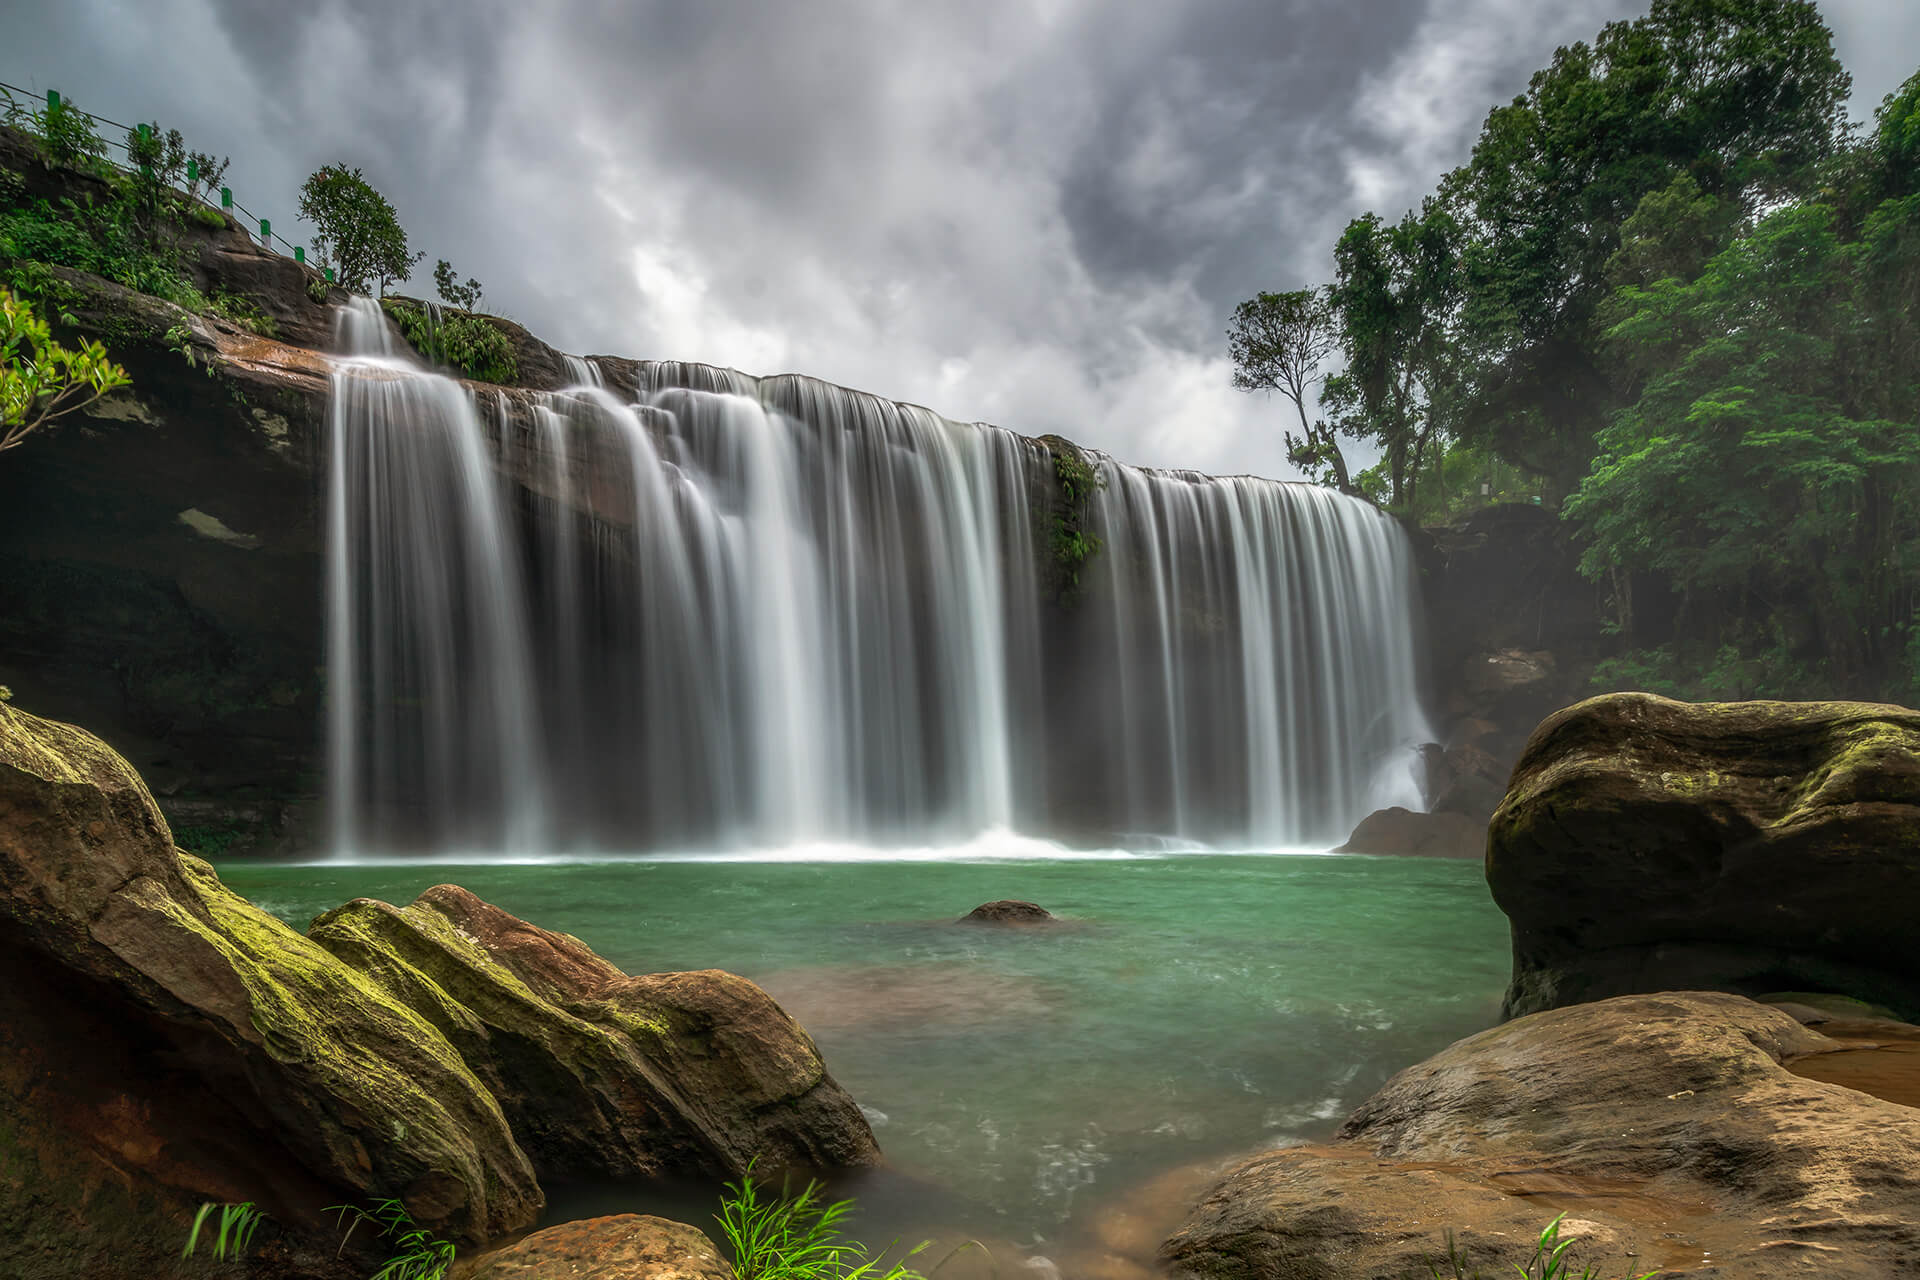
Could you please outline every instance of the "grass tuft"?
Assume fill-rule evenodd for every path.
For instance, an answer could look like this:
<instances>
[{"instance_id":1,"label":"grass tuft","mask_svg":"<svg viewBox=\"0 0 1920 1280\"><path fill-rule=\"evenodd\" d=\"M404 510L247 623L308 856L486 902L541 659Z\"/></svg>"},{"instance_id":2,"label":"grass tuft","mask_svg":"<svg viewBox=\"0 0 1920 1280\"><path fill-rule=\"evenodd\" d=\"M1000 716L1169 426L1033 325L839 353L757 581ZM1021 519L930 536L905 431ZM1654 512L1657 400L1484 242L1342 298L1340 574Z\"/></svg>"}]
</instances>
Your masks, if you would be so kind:
<instances>
[{"instance_id":1,"label":"grass tuft","mask_svg":"<svg viewBox=\"0 0 1920 1280\"><path fill-rule=\"evenodd\" d=\"M244 1253L264 1216L254 1203L222 1204L208 1202L202 1204L196 1213L181 1255L183 1259L193 1256L199 1245L202 1233L211 1219L214 1223L210 1251L216 1260L237 1259Z\"/></svg>"}]
</instances>

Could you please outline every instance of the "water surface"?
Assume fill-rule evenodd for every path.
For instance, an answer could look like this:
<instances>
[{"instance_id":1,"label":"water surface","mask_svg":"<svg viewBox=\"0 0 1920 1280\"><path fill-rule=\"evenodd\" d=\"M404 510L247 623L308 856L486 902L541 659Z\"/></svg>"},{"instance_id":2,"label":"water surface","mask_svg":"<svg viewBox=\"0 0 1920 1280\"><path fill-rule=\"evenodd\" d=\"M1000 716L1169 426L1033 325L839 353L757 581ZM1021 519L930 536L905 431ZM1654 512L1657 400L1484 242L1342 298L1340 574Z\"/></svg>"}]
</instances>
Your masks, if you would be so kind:
<instances>
[{"instance_id":1,"label":"water surface","mask_svg":"<svg viewBox=\"0 0 1920 1280\"><path fill-rule=\"evenodd\" d=\"M1274 854L995 860L609 860L536 864L277 865L229 862L219 868L228 885L295 926L355 896L405 903L430 885L453 881L532 923L576 935L626 972L720 967L762 982L810 1029L835 1076L867 1110L893 1165L950 1191L955 1212L1004 1238L1038 1242L1070 1233L1103 1202L1175 1166L1324 1135L1393 1073L1494 1022L1509 966L1506 921L1489 898L1478 862ZM1001 897L1038 901L1066 922L1046 929L989 929L952 923L976 904Z\"/></svg>"}]
</instances>

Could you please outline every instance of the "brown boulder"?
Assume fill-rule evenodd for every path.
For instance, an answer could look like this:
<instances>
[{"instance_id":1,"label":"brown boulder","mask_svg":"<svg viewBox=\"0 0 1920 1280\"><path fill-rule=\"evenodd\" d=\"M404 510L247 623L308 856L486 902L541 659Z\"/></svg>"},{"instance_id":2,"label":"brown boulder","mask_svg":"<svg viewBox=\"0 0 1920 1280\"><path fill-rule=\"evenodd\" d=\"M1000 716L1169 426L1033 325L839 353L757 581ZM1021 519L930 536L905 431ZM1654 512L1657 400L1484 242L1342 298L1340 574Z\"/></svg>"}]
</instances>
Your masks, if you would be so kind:
<instances>
[{"instance_id":1,"label":"brown boulder","mask_svg":"<svg viewBox=\"0 0 1920 1280\"><path fill-rule=\"evenodd\" d=\"M0 704L0 973L0 1210L29 1229L0 1237L0 1274L104 1277L173 1275L190 1211L200 1200L254 1200L293 1235L325 1233L329 1251L338 1240L319 1213L329 1203L396 1197L430 1231L474 1242L532 1223L544 1200L495 1103L433 1027L351 968L224 888L208 865L173 849L168 829L141 780L113 751L87 733Z\"/></svg>"},{"instance_id":2,"label":"brown boulder","mask_svg":"<svg viewBox=\"0 0 1920 1280\"><path fill-rule=\"evenodd\" d=\"M1920 714L1899 707L1854 703L1685 704L1646 694L1616 694L1587 700L1547 718L1532 735L1489 831L1487 862L1490 891L1511 920L1515 970L1505 1003L1509 1016L1629 992L1700 986L1752 995L1785 989L1842 992L1891 1007L1910 1020L1920 1015L1920 961L1911 945L1911 923L1920 913Z\"/></svg>"},{"instance_id":3,"label":"brown boulder","mask_svg":"<svg viewBox=\"0 0 1920 1280\"><path fill-rule=\"evenodd\" d=\"M1056 923L1057 917L1035 903L1016 900L997 900L978 906L957 922L962 924L1025 925Z\"/></svg>"},{"instance_id":4,"label":"brown boulder","mask_svg":"<svg viewBox=\"0 0 1920 1280\"><path fill-rule=\"evenodd\" d=\"M538 1231L508 1247L486 1255L467 1275L467 1280L733 1280L733 1272L709 1237L693 1226L653 1216L623 1214L566 1223Z\"/></svg>"},{"instance_id":5,"label":"brown boulder","mask_svg":"<svg viewBox=\"0 0 1920 1280\"><path fill-rule=\"evenodd\" d=\"M1347 842L1332 852L1384 855L1478 859L1484 854L1485 825L1462 813L1452 812L1421 813L1393 806L1370 814L1357 825Z\"/></svg>"},{"instance_id":6,"label":"brown boulder","mask_svg":"<svg viewBox=\"0 0 1920 1280\"><path fill-rule=\"evenodd\" d=\"M1694 992L1624 997L1531 1015L1461 1041L1393 1079L1349 1117L1332 1145L1269 1152L1240 1165L1198 1206L1161 1252L1176 1277L1307 1278L1422 1275L1443 1256L1445 1231L1453 1230L1470 1263L1494 1271L1525 1262L1533 1238L1554 1215L1566 1210L1565 1238L1578 1238L1576 1266L1592 1263L1609 1276L1658 1266L1698 1277L1756 1280L1815 1274L1835 1280L1866 1280L1913 1273L1920 1260L1920 1111L1813 1077L1822 1059L1853 1047L1809 1030L1781 1011L1723 993Z\"/></svg>"},{"instance_id":7,"label":"brown boulder","mask_svg":"<svg viewBox=\"0 0 1920 1280\"><path fill-rule=\"evenodd\" d=\"M828 1074L813 1041L765 992L741 977L715 970L628 977L574 938L535 927L453 885L440 885L403 908L361 898L314 920L309 937L412 1008L450 1041L495 1098L543 1182L591 1177L739 1176L756 1156L763 1167L845 1168L877 1164L879 1151L859 1107Z\"/></svg>"}]
</instances>

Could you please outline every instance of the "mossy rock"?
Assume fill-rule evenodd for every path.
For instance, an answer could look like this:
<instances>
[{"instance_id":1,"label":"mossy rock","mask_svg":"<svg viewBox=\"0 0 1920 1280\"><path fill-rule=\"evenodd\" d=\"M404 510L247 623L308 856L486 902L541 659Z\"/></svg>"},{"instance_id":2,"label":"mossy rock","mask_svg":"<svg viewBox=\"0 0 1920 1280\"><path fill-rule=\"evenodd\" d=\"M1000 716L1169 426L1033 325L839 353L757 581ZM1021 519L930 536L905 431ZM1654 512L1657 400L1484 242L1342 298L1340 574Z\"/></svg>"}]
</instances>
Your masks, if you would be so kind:
<instances>
[{"instance_id":1,"label":"mossy rock","mask_svg":"<svg viewBox=\"0 0 1920 1280\"><path fill-rule=\"evenodd\" d=\"M1908 940L1920 901L1920 713L1894 706L1846 702L1689 704L1646 694L1614 694L1585 701L1549 717L1531 737L1488 832L1487 874L1493 896L1513 923L1514 974L1507 998L1508 1016L1630 992L1704 988L1754 995L1785 989L1840 992L1920 1017L1920 964Z\"/></svg>"},{"instance_id":2,"label":"mossy rock","mask_svg":"<svg viewBox=\"0 0 1920 1280\"><path fill-rule=\"evenodd\" d=\"M411 1007L459 1050L497 1099L543 1180L576 1180L584 1177L741 1176L751 1160L763 1171L782 1167L841 1168L874 1164L880 1155L858 1106L829 1076L813 1042L763 991L744 979L717 971L628 977L570 936L539 929L453 885L442 884L403 908L364 898L323 914L310 926L310 938Z\"/></svg>"},{"instance_id":3,"label":"mossy rock","mask_svg":"<svg viewBox=\"0 0 1920 1280\"><path fill-rule=\"evenodd\" d=\"M36 1201L117 1179L122 1198L171 1216L177 1230L154 1232L152 1258L120 1257L106 1270L50 1262L32 1275L171 1275L155 1258L176 1254L193 1206L204 1200L257 1202L292 1240L338 1242L323 1206L393 1197L435 1233L478 1242L533 1223L544 1199L494 1100L434 1026L358 971L224 888L209 865L173 848L168 827L138 775L106 745L83 731L0 704L0 953L13 1012L0 1043L0 1069L35 1128L12 1152L9 1202L31 1183ZM54 1203L40 1211L84 1220L87 1205Z\"/></svg>"}]
</instances>

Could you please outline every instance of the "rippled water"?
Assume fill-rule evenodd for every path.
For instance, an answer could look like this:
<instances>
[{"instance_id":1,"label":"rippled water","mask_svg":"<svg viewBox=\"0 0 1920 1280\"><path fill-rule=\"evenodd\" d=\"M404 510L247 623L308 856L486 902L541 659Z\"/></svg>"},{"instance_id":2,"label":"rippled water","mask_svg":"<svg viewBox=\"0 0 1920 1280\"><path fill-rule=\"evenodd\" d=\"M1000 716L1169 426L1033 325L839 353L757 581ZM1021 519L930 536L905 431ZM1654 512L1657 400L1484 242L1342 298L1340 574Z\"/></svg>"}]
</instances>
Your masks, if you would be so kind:
<instances>
[{"instance_id":1,"label":"rippled water","mask_svg":"<svg viewBox=\"0 0 1920 1280\"><path fill-rule=\"evenodd\" d=\"M1011 1240L1057 1239L1110 1198L1168 1169L1219 1155L1323 1136L1392 1073L1493 1022L1508 969L1506 921L1489 899L1479 863L1316 855L1117 856L1102 859L852 860L654 860L520 865L222 865L226 883L293 925L357 895L403 903L431 884L454 881L535 924L576 935L628 972L723 967L763 983L810 1029L838 1080L869 1110L879 1141L896 1168L949 1190L953 1213ZM1044 930L986 930L951 923L977 904L1002 897L1039 901L1067 922Z\"/></svg>"}]
</instances>

